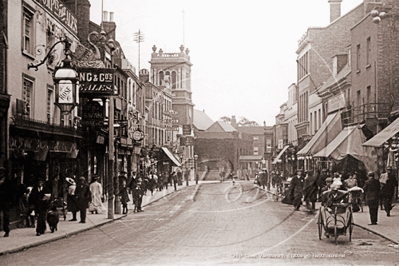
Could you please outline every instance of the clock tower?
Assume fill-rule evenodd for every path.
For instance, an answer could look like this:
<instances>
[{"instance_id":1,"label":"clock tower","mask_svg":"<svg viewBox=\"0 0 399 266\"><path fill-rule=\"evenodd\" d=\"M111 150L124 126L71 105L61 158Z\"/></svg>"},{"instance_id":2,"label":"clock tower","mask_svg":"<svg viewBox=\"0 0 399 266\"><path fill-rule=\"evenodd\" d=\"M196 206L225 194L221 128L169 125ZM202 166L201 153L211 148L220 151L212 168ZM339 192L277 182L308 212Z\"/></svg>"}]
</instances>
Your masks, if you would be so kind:
<instances>
[{"instance_id":1,"label":"clock tower","mask_svg":"<svg viewBox=\"0 0 399 266\"><path fill-rule=\"evenodd\" d=\"M159 86L165 86L171 89L172 93L172 108L175 113L173 116L173 120L177 120L178 125L193 125L193 110L194 104L192 103L191 80L191 63L188 49L184 50L184 46L182 45L179 53L164 53L161 48L157 53L155 44L152 49L153 51L150 62L151 66L151 70L150 79L153 84Z\"/></svg>"}]
</instances>

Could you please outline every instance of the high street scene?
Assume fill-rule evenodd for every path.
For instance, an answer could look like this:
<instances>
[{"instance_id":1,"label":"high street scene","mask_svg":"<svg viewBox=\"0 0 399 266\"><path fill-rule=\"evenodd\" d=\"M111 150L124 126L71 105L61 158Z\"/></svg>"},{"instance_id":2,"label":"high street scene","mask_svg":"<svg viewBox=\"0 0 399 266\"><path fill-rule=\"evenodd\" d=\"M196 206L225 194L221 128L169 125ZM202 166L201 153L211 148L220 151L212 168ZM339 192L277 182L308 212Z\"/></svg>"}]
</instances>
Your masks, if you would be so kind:
<instances>
[{"instance_id":1,"label":"high street scene","mask_svg":"<svg viewBox=\"0 0 399 266\"><path fill-rule=\"evenodd\" d=\"M0 265L395 265L399 264L398 162L399 158L399 37L399 2L395 0L357 0L251 1L242 4L235 1L128 0L1 0L0 8Z\"/></svg>"}]
</instances>

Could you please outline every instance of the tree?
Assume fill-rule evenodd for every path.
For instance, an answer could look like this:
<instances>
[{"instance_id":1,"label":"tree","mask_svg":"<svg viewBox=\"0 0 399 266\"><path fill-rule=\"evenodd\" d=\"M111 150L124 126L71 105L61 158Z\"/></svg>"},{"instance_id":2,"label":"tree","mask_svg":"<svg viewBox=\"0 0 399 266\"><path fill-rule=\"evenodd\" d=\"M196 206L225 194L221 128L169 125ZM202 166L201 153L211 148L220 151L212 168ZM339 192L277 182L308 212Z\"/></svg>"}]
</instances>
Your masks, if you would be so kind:
<instances>
[{"instance_id":1,"label":"tree","mask_svg":"<svg viewBox=\"0 0 399 266\"><path fill-rule=\"evenodd\" d=\"M231 124L231 118L226 116L224 116L219 119L219 120L229 124Z\"/></svg>"},{"instance_id":2,"label":"tree","mask_svg":"<svg viewBox=\"0 0 399 266\"><path fill-rule=\"evenodd\" d=\"M248 119L244 117L240 117L240 121L237 123L239 127L240 126L259 126L259 124L255 121L251 121Z\"/></svg>"}]
</instances>

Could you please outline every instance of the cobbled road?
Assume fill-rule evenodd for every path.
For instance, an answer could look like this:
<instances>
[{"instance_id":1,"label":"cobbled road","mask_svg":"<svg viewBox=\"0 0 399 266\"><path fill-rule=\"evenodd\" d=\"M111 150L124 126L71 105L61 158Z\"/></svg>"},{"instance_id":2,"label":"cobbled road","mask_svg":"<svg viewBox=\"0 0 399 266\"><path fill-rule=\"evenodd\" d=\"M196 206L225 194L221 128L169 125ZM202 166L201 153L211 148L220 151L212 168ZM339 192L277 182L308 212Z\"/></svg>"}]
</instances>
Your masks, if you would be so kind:
<instances>
[{"instance_id":1,"label":"cobbled road","mask_svg":"<svg viewBox=\"0 0 399 266\"><path fill-rule=\"evenodd\" d=\"M317 213L306 212L304 207L299 211L293 211L293 206L276 201L262 190L258 190L250 181L232 183L229 181L224 183L202 184L194 201L187 200L194 193L194 187L184 188L144 208L144 212L131 214L120 220L73 236L16 253L0 256L0 265L288 265L343 265L382 265L398 263L399 252L387 245L391 242L355 226L351 243L348 235L339 237L338 245L324 236L319 241L317 226Z\"/></svg>"}]
</instances>

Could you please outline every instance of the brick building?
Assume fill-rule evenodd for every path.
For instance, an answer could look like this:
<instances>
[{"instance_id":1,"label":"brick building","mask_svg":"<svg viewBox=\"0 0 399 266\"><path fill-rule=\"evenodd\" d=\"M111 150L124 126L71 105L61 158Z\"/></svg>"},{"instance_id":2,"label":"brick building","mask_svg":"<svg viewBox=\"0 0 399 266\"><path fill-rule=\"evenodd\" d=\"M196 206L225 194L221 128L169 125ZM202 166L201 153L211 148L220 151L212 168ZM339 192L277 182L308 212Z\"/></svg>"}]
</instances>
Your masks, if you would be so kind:
<instances>
[{"instance_id":1,"label":"brick building","mask_svg":"<svg viewBox=\"0 0 399 266\"><path fill-rule=\"evenodd\" d=\"M345 124L349 124L365 122L368 129L374 134L380 131L391 121L393 121L399 114L399 102L396 100L399 96L399 60L397 56L392 56L398 53L399 49L399 38L396 33L397 30L394 25L398 23L399 19L397 15L399 11L399 3L396 1L381 1L377 3L366 3L372 1L365 1L365 17L351 29L351 45L350 49L351 59L351 71L352 87L347 99L348 105L345 111ZM373 10L377 10L376 14L381 14L381 12L386 12L386 16L382 17L379 23L373 23L374 18L369 11Z\"/></svg>"},{"instance_id":2,"label":"brick building","mask_svg":"<svg viewBox=\"0 0 399 266\"><path fill-rule=\"evenodd\" d=\"M330 0L330 17L331 23L325 27L315 27L309 28L303 37L299 40L297 54L298 54L297 65L298 75L297 79L298 93L297 99L298 103L298 122L295 126L297 131L299 150L303 147L310 138L309 137L319 129L327 114L325 106L321 107L321 100L316 93L316 89L331 77L331 70L333 67L332 57L338 54L345 54L349 52L347 47L350 42L351 36L351 28L357 24L364 16L364 8L363 3L359 5L344 15L340 17L340 4L343 0Z\"/></svg>"},{"instance_id":3,"label":"brick building","mask_svg":"<svg viewBox=\"0 0 399 266\"><path fill-rule=\"evenodd\" d=\"M241 133L231 125L221 121L217 121L203 132L198 132L196 136L194 148L198 157L198 162L205 162L201 164L211 170L218 170L222 169L226 172L236 171L241 168L239 161L241 155L253 155L253 136L245 133Z\"/></svg>"}]
</instances>

